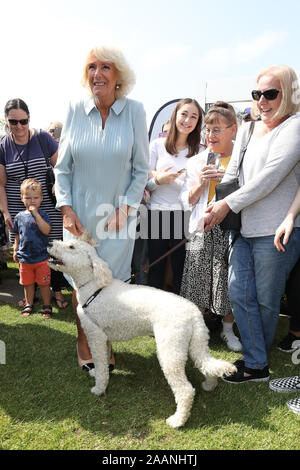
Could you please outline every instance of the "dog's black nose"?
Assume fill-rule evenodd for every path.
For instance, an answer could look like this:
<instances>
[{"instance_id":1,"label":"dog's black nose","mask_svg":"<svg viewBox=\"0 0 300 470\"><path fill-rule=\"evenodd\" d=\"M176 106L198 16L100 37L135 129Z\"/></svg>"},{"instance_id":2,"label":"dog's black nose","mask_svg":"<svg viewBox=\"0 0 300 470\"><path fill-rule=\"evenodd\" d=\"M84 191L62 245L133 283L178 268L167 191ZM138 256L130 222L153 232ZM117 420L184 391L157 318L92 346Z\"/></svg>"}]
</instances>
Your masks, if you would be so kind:
<instances>
[{"instance_id":1,"label":"dog's black nose","mask_svg":"<svg viewBox=\"0 0 300 470\"><path fill-rule=\"evenodd\" d=\"M51 241L49 241L47 246L50 248L53 246L53 242Z\"/></svg>"}]
</instances>

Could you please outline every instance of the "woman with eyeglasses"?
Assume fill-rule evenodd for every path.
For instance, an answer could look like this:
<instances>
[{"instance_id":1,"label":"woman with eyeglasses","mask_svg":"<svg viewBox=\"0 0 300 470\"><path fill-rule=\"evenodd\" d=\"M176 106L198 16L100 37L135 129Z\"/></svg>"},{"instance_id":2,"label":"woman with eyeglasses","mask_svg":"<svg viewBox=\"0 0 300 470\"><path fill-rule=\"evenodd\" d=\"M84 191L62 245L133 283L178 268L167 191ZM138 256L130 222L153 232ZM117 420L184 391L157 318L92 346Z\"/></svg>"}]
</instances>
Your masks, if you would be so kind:
<instances>
[{"instance_id":1,"label":"woman with eyeglasses","mask_svg":"<svg viewBox=\"0 0 300 470\"><path fill-rule=\"evenodd\" d=\"M228 296L228 270L225 255L228 245L229 234L221 230L219 226L215 226L212 230L203 234L203 218L206 207L214 199L216 185L222 180L227 166L230 160L237 128L237 121L235 112L233 107L227 103L219 101L215 103L209 110L204 118L205 126L207 150L191 158L187 166L187 177L181 193L181 199L186 207L192 207L190 229L192 233L198 226L199 230L190 241L187 248L181 288L181 295L195 303L204 315L207 309L223 318L221 337L226 343L229 349L236 351L241 351L241 344L233 329L234 320ZM208 157L212 151L219 154L220 160L219 164L208 164Z\"/></svg>"},{"instance_id":2,"label":"woman with eyeglasses","mask_svg":"<svg viewBox=\"0 0 300 470\"><path fill-rule=\"evenodd\" d=\"M207 231L223 220L230 210L236 213L241 212L241 231L231 250L229 262L229 296L243 345L243 357L236 362L237 372L223 380L236 384L252 381L267 381L269 377L268 350L272 344L279 316L281 296L284 292L287 279L300 254L300 216L296 217L294 225L284 252L278 251L274 245L274 234L290 207L298 189L300 180L300 116L296 114L300 109L300 91L296 73L289 66L273 66L262 71L257 78L257 90L252 91L253 103L253 114L261 118L256 123L241 166L240 177L240 189L208 207L205 222ZM234 148L233 155L224 177L224 183L233 180L237 175L240 151L245 145L250 130L247 123L240 128Z\"/></svg>"},{"instance_id":3,"label":"woman with eyeglasses","mask_svg":"<svg viewBox=\"0 0 300 470\"><path fill-rule=\"evenodd\" d=\"M47 166L43 151L35 129L31 129L29 125L30 121L30 114L27 104L21 99L12 99L7 102L4 111L7 134L0 142L0 209L4 216L5 222L10 234L10 242L13 243L14 239L13 226L14 218L17 213L24 210L24 205L20 197L20 186L24 179L31 178L35 178L41 182L43 191L43 201L40 207L47 212L50 218L52 228L48 238L51 240L62 238L62 217L60 212L56 210L47 191L46 180ZM45 149L50 157L51 166L55 167L58 151L58 143L45 131L41 131L40 136L44 144ZM24 301L20 301L19 306L24 308Z\"/></svg>"}]
</instances>

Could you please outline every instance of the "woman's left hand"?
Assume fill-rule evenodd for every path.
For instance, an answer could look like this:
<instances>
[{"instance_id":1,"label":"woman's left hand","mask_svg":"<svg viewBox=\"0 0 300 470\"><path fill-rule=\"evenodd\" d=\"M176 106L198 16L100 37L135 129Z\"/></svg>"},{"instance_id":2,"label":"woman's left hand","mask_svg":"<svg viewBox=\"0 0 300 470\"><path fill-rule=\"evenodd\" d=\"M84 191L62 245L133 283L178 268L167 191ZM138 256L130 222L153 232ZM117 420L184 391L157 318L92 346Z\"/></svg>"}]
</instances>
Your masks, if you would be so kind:
<instances>
[{"instance_id":1,"label":"woman's left hand","mask_svg":"<svg viewBox=\"0 0 300 470\"><path fill-rule=\"evenodd\" d=\"M119 231L123 229L126 225L127 224L128 212L128 206L124 205L123 205L113 213L110 216L107 221L105 225L108 231Z\"/></svg>"},{"instance_id":2,"label":"woman's left hand","mask_svg":"<svg viewBox=\"0 0 300 470\"><path fill-rule=\"evenodd\" d=\"M294 227L294 218L292 214L288 214L284 220L278 228L275 233L274 242L274 244L278 251L282 251L285 252L285 248L284 247L288 242L291 233ZM281 243L281 238L283 235L283 239Z\"/></svg>"},{"instance_id":3,"label":"woman's left hand","mask_svg":"<svg viewBox=\"0 0 300 470\"><path fill-rule=\"evenodd\" d=\"M205 212L204 223L204 231L207 231L211 229L216 224L217 224L221 223L226 216L230 210L230 208L226 202L225 200L220 200L208 206Z\"/></svg>"}]
</instances>

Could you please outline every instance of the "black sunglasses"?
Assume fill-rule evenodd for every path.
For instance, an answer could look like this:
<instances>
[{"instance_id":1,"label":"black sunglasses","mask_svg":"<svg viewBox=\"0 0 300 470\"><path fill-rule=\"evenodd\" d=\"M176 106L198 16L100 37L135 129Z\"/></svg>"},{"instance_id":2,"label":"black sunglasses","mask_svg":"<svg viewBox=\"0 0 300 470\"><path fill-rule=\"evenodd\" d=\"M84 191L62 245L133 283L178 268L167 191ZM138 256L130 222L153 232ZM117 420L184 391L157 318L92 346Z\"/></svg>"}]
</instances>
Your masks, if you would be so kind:
<instances>
[{"instance_id":1,"label":"black sunglasses","mask_svg":"<svg viewBox=\"0 0 300 470\"><path fill-rule=\"evenodd\" d=\"M278 95L281 91L274 88L266 90L263 92L259 90L254 90L251 92L253 100L258 101L260 100L261 96L264 96L266 100L271 100L271 101L276 99Z\"/></svg>"},{"instance_id":2,"label":"black sunglasses","mask_svg":"<svg viewBox=\"0 0 300 470\"><path fill-rule=\"evenodd\" d=\"M23 126L27 125L29 121L28 117L27 119L22 119L18 120L14 119L8 119L8 121L11 125L15 126L19 123Z\"/></svg>"}]
</instances>

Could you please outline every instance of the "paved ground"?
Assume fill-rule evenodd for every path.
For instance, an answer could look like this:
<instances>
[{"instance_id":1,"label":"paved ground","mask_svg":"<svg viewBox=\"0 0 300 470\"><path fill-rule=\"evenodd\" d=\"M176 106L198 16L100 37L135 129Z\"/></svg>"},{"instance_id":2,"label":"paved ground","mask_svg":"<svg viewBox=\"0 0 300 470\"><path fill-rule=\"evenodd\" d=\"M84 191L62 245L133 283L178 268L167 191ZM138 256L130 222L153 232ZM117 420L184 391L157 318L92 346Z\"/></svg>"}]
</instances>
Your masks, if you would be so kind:
<instances>
[{"instance_id":1,"label":"paved ground","mask_svg":"<svg viewBox=\"0 0 300 470\"><path fill-rule=\"evenodd\" d=\"M1 302L10 303L16 305L18 301L24 297L24 293L23 288L19 283L19 282L18 278L12 279L6 279L5 276L5 271L1 271L1 279L2 281L0 285L0 300Z\"/></svg>"}]
</instances>

